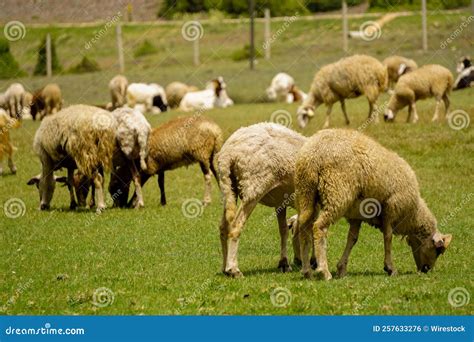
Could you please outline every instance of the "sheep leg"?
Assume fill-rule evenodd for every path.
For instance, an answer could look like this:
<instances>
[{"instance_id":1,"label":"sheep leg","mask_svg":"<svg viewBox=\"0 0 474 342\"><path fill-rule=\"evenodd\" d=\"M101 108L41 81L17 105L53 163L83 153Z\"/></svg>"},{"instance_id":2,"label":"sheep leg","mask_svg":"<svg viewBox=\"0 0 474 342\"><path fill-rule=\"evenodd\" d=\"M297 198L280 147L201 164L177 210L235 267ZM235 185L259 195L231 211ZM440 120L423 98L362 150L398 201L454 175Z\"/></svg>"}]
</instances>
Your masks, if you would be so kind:
<instances>
[{"instance_id":1,"label":"sheep leg","mask_svg":"<svg viewBox=\"0 0 474 342\"><path fill-rule=\"evenodd\" d=\"M446 93L445 93L442 98L444 102L445 108L445 117L447 117L450 105L450 101Z\"/></svg>"},{"instance_id":2,"label":"sheep leg","mask_svg":"<svg viewBox=\"0 0 474 342\"><path fill-rule=\"evenodd\" d=\"M411 103L410 103L408 107L408 112L407 121L405 122L410 123L411 121L411 119L413 115L413 107Z\"/></svg>"},{"instance_id":3,"label":"sheep leg","mask_svg":"<svg viewBox=\"0 0 474 342\"><path fill-rule=\"evenodd\" d=\"M227 239L229 232L229 222L227 221L225 207L224 210L223 215L222 217L220 227L220 238L222 250L223 261L222 272L225 273L227 257L228 253L227 248Z\"/></svg>"},{"instance_id":4,"label":"sheep leg","mask_svg":"<svg viewBox=\"0 0 474 342\"><path fill-rule=\"evenodd\" d=\"M210 204L212 199L211 195L212 189L211 176L212 178L210 171L209 166L201 162L200 165L202 171L204 175L204 185L205 183L204 191L204 195L203 204L206 206Z\"/></svg>"},{"instance_id":5,"label":"sheep leg","mask_svg":"<svg viewBox=\"0 0 474 342\"><path fill-rule=\"evenodd\" d=\"M341 99L340 102L342 111L344 115L346 125L350 125L350 121L348 117L345 104L345 100L343 99Z\"/></svg>"},{"instance_id":6,"label":"sheep leg","mask_svg":"<svg viewBox=\"0 0 474 342\"><path fill-rule=\"evenodd\" d=\"M413 118L412 123L416 123L419 119L416 108L416 105L414 101L411 105L413 109Z\"/></svg>"},{"instance_id":7,"label":"sheep leg","mask_svg":"<svg viewBox=\"0 0 474 342\"><path fill-rule=\"evenodd\" d=\"M392 254L392 227L390 223L384 222L383 226L384 246L384 271L390 276L395 275L396 271L393 265Z\"/></svg>"},{"instance_id":8,"label":"sheep leg","mask_svg":"<svg viewBox=\"0 0 474 342\"><path fill-rule=\"evenodd\" d=\"M346 246L343 254L337 266L337 274L339 278L345 277L346 273L348 261L351 251L353 247L357 242L361 224L361 221L350 221L350 228L348 233Z\"/></svg>"},{"instance_id":9,"label":"sheep leg","mask_svg":"<svg viewBox=\"0 0 474 342\"><path fill-rule=\"evenodd\" d=\"M433 116L431 121L434 122L438 121L439 115L439 109L442 99L438 97L437 96L436 101L435 112Z\"/></svg>"},{"instance_id":10,"label":"sheep leg","mask_svg":"<svg viewBox=\"0 0 474 342\"><path fill-rule=\"evenodd\" d=\"M42 151L41 159L42 165L42 172L38 187L40 195L40 210L47 210L50 208L50 204L54 191L55 187L54 172L54 163L49 156L46 155L44 151Z\"/></svg>"},{"instance_id":11,"label":"sheep leg","mask_svg":"<svg viewBox=\"0 0 474 342\"><path fill-rule=\"evenodd\" d=\"M104 185L104 178L100 173L96 171L93 176L93 184L95 185L97 192L97 201L98 203L96 212L100 213L105 210L106 206L105 202Z\"/></svg>"},{"instance_id":12,"label":"sheep leg","mask_svg":"<svg viewBox=\"0 0 474 342\"><path fill-rule=\"evenodd\" d=\"M377 109L377 105L376 107L375 101L370 101L370 100L368 101L369 105L369 114L368 118L370 122L379 123L379 119Z\"/></svg>"},{"instance_id":13,"label":"sheep leg","mask_svg":"<svg viewBox=\"0 0 474 342\"><path fill-rule=\"evenodd\" d=\"M158 183L160 191L160 195L161 197L160 202L162 206L166 205L166 198L164 184L164 171L160 171L158 174Z\"/></svg>"},{"instance_id":14,"label":"sheep leg","mask_svg":"<svg viewBox=\"0 0 474 342\"><path fill-rule=\"evenodd\" d=\"M130 166L131 170L132 178L134 182L135 190L135 192L137 196L137 200L134 207L139 208L144 207L144 203L141 185L141 182L140 175L134 161L130 161L131 165Z\"/></svg>"},{"instance_id":15,"label":"sheep leg","mask_svg":"<svg viewBox=\"0 0 474 342\"><path fill-rule=\"evenodd\" d=\"M74 192L74 169L70 168L68 168L67 171L67 185L70 197L70 210L73 210L77 208L77 204L76 199Z\"/></svg>"},{"instance_id":16,"label":"sheep leg","mask_svg":"<svg viewBox=\"0 0 474 342\"><path fill-rule=\"evenodd\" d=\"M231 225L229 233L227 239L227 261L225 271L226 274L235 277L242 277L243 275L241 271L239 270L237 257L240 234L243 227L246 221L255 207L258 202L257 200L253 200L245 203L241 203L237 211L236 216Z\"/></svg>"},{"instance_id":17,"label":"sheep leg","mask_svg":"<svg viewBox=\"0 0 474 342\"><path fill-rule=\"evenodd\" d=\"M16 174L17 170L16 165L15 165L12 157L13 155L13 145L12 147L11 143L7 143L6 147L5 149L8 155L8 165L12 173L12 174ZM0 164L0 169L1 169L1 165ZM1 171L0 170L0 175L1 173Z\"/></svg>"},{"instance_id":18,"label":"sheep leg","mask_svg":"<svg viewBox=\"0 0 474 342\"><path fill-rule=\"evenodd\" d=\"M278 222L281 241L280 242L280 259L278 267L283 273L291 271L291 268L288 261L287 248L287 244L289 231L286 220L286 207L280 207L275 209Z\"/></svg>"},{"instance_id":19,"label":"sheep leg","mask_svg":"<svg viewBox=\"0 0 474 342\"><path fill-rule=\"evenodd\" d=\"M333 104L328 104L327 107L326 115L326 119L324 124L323 129L329 127L329 117L331 113Z\"/></svg>"},{"instance_id":20,"label":"sheep leg","mask_svg":"<svg viewBox=\"0 0 474 342\"><path fill-rule=\"evenodd\" d=\"M93 181L91 184L91 196L89 204L89 208L94 208L95 206L95 186Z\"/></svg>"},{"instance_id":21,"label":"sheep leg","mask_svg":"<svg viewBox=\"0 0 474 342\"><path fill-rule=\"evenodd\" d=\"M321 213L314 224L313 229L314 246L318 263L316 271L325 280L331 280L332 276L328 268L327 253L327 237L329 225L328 214L325 212L321 212Z\"/></svg>"},{"instance_id":22,"label":"sheep leg","mask_svg":"<svg viewBox=\"0 0 474 342\"><path fill-rule=\"evenodd\" d=\"M305 278L311 278L311 263L309 253L311 248L312 240L311 231L312 223L314 220L314 209L311 207L306 208L308 209L301 208L298 218L297 226L295 231L295 235L299 238L299 253L295 255L295 264L298 264L298 260L296 256L297 255L301 256L302 269L302 273Z\"/></svg>"}]
</instances>

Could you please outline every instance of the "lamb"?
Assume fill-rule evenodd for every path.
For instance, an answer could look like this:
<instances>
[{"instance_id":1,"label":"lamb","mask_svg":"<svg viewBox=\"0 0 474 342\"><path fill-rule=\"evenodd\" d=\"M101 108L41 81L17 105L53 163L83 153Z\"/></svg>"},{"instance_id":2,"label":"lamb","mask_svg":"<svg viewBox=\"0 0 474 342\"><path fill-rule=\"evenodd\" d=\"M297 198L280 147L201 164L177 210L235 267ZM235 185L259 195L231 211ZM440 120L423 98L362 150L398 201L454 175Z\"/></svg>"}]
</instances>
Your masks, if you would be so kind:
<instances>
[{"instance_id":1,"label":"lamb","mask_svg":"<svg viewBox=\"0 0 474 342\"><path fill-rule=\"evenodd\" d=\"M393 121L398 111L409 105L408 112L407 122L417 122L419 118L417 112L415 104L417 100L432 97L436 97L436 103L435 112L432 121L437 121L439 114L439 106L442 100L445 106L445 112L448 113L450 102L448 96L453 85L453 77L450 71L445 67L438 65L426 65L401 77L397 83L384 114L385 121Z\"/></svg>"},{"instance_id":2,"label":"lamb","mask_svg":"<svg viewBox=\"0 0 474 342\"><path fill-rule=\"evenodd\" d=\"M168 106L165 92L163 88L159 85L154 83L150 84L140 83L133 83L128 86L127 91L127 105L132 108L135 108L136 105L145 105L144 113L154 111L163 112L167 111Z\"/></svg>"},{"instance_id":3,"label":"lamb","mask_svg":"<svg viewBox=\"0 0 474 342\"><path fill-rule=\"evenodd\" d=\"M381 230L383 234L385 251L384 270L390 275L394 275L396 271L392 261L391 246L392 234L406 236L408 243L411 247L418 271L427 272L433 267L438 256L444 252L451 242L452 236L440 234L435 218L420 195L417 179L413 171L406 161L368 137L356 131L340 129L327 129L314 134L301 149L297 156L295 178L296 203L298 211L297 235L299 233L304 276L308 278L311 274L308 252L313 235L318 265L317 272L326 280L331 279L326 256L328 230L330 225L336 223L339 218L346 217L350 226L346 247L337 267L339 277L345 276L350 252L357 240L361 224L365 222Z\"/></svg>"},{"instance_id":4,"label":"lamb","mask_svg":"<svg viewBox=\"0 0 474 342\"><path fill-rule=\"evenodd\" d=\"M115 75L109 83L109 89L111 97L111 108L114 109L124 106L126 103L126 97L127 93L128 81L126 77L122 75Z\"/></svg>"},{"instance_id":5,"label":"lamb","mask_svg":"<svg viewBox=\"0 0 474 342\"><path fill-rule=\"evenodd\" d=\"M389 87L391 89L393 89L398 80L401 76L418 68L417 64L414 60L406 58L401 56L394 55L384 59L382 63L387 67Z\"/></svg>"},{"instance_id":6,"label":"lamb","mask_svg":"<svg viewBox=\"0 0 474 342\"><path fill-rule=\"evenodd\" d=\"M203 203L207 206L211 201L211 171L217 181L217 175L214 166L214 159L223 142L223 135L221 129L214 121L201 115L196 115L189 117L182 117L171 120L159 127L152 129L148 142L149 151L146 160L147 169L141 172L141 181L142 187L150 177L157 174L161 197L161 205L166 205L166 198L164 184L165 171L197 163L199 164L204 175L205 189ZM121 196L116 201L123 206L128 197L126 175L130 175L126 169L118 173L122 180L121 182L111 179L113 186L108 188L111 193L121 192ZM136 193L129 204L135 204L136 198Z\"/></svg>"},{"instance_id":7,"label":"lamb","mask_svg":"<svg viewBox=\"0 0 474 342\"><path fill-rule=\"evenodd\" d=\"M355 98L365 94L369 103L369 119L377 121L378 117L374 107L380 93L386 90L388 83L387 68L375 58L365 55L355 55L353 56L344 58L334 63L325 66L316 73L307 98L298 109L297 114L297 119L300 127L304 128L307 124L310 118L312 118L317 107L323 103L327 106L326 119L324 124L324 128L329 127L329 117L334 103L339 101L345 118L347 126L350 122L346 112L345 103L345 99L350 98Z\"/></svg>"},{"instance_id":8,"label":"lamb","mask_svg":"<svg viewBox=\"0 0 474 342\"><path fill-rule=\"evenodd\" d=\"M196 110L198 111L202 110L206 110L214 108L225 108L233 105L234 103L229 97L226 90L227 86L222 77L221 76L210 82L205 90L194 92L188 92L183 98L180 104L179 108L182 110L187 112Z\"/></svg>"},{"instance_id":9,"label":"lamb","mask_svg":"<svg viewBox=\"0 0 474 342\"><path fill-rule=\"evenodd\" d=\"M166 86L165 91L168 102L168 104L171 108L175 108L179 107L180 102L185 95L190 92L196 92L200 90L194 86L190 86L180 82L172 82Z\"/></svg>"},{"instance_id":10,"label":"lamb","mask_svg":"<svg viewBox=\"0 0 474 342\"><path fill-rule=\"evenodd\" d=\"M224 198L224 211L220 226L220 235L223 257L223 272L233 277L241 277L242 273L238 268L237 255L240 235L244 225L258 203L275 208L281 238L280 257L278 267L283 273L291 270L288 260L287 251L288 227L286 223L286 208L294 206L294 191L293 178L297 152L306 143L307 138L288 128L274 123L260 123L247 127L241 128L232 134L223 146L217 157L217 167L220 187ZM293 239L293 246L295 253L295 264L299 259L299 252L298 239ZM237 208L237 198L242 200Z\"/></svg>"},{"instance_id":11,"label":"lamb","mask_svg":"<svg viewBox=\"0 0 474 342\"><path fill-rule=\"evenodd\" d=\"M105 210L105 199L103 186L104 178L99 171L106 171L111 168L113 154L116 144L116 121L111 113L95 107L83 105L73 105L62 110L54 115L48 116L43 120L35 135L33 147L42 164L41 177L39 181L40 209L45 210L49 209L55 186L54 171L63 167L67 168L68 185L73 184L74 171L77 167L79 173L92 180L98 193L98 202L97 211ZM74 194L70 190L71 202L71 210L77 206L75 201Z\"/></svg>"},{"instance_id":12,"label":"lamb","mask_svg":"<svg viewBox=\"0 0 474 342\"><path fill-rule=\"evenodd\" d=\"M474 85L474 67L469 56L466 56L461 58L457 66L458 76L454 84L453 90L458 90L466 88L473 87Z\"/></svg>"},{"instance_id":13,"label":"lamb","mask_svg":"<svg viewBox=\"0 0 474 342\"><path fill-rule=\"evenodd\" d=\"M41 121L45 116L49 115L54 114L61 110L63 101L61 92L60 88L57 84L53 83L47 85L41 89L36 91L33 95L31 102L30 109L30 114L35 121L38 114Z\"/></svg>"},{"instance_id":14,"label":"lamb","mask_svg":"<svg viewBox=\"0 0 474 342\"><path fill-rule=\"evenodd\" d=\"M13 128L19 127L19 121L10 117L4 109L0 109L0 176L3 175L3 160L6 154L8 161L8 165L10 169L12 174L16 174L17 168L13 160L12 156L15 149L10 140L9 130Z\"/></svg>"},{"instance_id":15,"label":"lamb","mask_svg":"<svg viewBox=\"0 0 474 342\"><path fill-rule=\"evenodd\" d=\"M299 102L305 99L308 96L298 88L295 84L294 78L285 73L278 73L272 80L270 87L267 88L266 92L269 99L273 101L283 101L287 103Z\"/></svg>"},{"instance_id":16,"label":"lamb","mask_svg":"<svg viewBox=\"0 0 474 342\"><path fill-rule=\"evenodd\" d=\"M9 115L13 118L17 119L21 119L21 116L24 104L25 88L19 83L12 83L6 91L4 95L5 96L4 100L6 104L6 108Z\"/></svg>"}]
</instances>

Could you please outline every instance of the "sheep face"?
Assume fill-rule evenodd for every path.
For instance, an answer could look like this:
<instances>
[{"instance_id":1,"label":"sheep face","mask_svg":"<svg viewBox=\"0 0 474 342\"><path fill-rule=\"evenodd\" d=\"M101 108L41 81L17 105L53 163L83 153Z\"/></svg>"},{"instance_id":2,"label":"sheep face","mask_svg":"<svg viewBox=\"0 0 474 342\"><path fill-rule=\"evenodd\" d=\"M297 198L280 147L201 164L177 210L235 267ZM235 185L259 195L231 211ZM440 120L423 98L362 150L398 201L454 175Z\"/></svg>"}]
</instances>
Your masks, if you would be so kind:
<instances>
[{"instance_id":1,"label":"sheep face","mask_svg":"<svg viewBox=\"0 0 474 342\"><path fill-rule=\"evenodd\" d=\"M443 254L449 245L452 239L452 235L448 234L441 234L437 232L432 236L422 241L413 235L409 236L407 241L411 248L417 266L417 270L421 272L426 273L431 269L432 269L439 255Z\"/></svg>"},{"instance_id":2,"label":"sheep face","mask_svg":"<svg viewBox=\"0 0 474 342\"><path fill-rule=\"evenodd\" d=\"M153 99L152 103L153 107L155 107L159 108L161 112L166 112L168 108L168 106L166 102L167 101L163 99L162 95L156 95L158 96L154 96Z\"/></svg>"},{"instance_id":3,"label":"sheep face","mask_svg":"<svg viewBox=\"0 0 474 342\"><path fill-rule=\"evenodd\" d=\"M301 128L305 128L308 123L310 118L314 116L314 107L307 107L301 106L298 108L297 115L297 120L300 127Z\"/></svg>"},{"instance_id":4,"label":"sheep face","mask_svg":"<svg viewBox=\"0 0 474 342\"><path fill-rule=\"evenodd\" d=\"M468 68L472 65L471 62L470 57L464 57L460 59L457 65L457 67L456 69L458 73L460 73L467 68Z\"/></svg>"},{"instance_id":5,"label":"sheep face","mask_svg":"<svg viewBox=\"0 0 474 342\"><path fill-rule=\"evenodd\" d=\"M270 87L266 89L266 93L269 100L274 101L277 99L277 94L275 90L271 87Z\"/></svg>"}]
</instances>

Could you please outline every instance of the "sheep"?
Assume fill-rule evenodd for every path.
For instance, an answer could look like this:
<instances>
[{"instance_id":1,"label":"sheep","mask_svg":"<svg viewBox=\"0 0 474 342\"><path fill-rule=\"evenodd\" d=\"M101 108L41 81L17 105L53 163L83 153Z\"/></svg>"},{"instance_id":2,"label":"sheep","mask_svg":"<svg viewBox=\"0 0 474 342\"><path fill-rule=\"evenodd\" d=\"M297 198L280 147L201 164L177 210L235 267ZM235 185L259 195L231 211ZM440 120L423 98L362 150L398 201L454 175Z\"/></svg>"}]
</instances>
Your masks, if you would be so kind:
<instances>
[{"instance_id":1,"label":"sheep","mask_svg":"<svg viewBox=\"0 0 474 342\"><path fill-rule=\"evenodd\" d=\"M115 75L109 83L109 89L111 97L111 108L114 109L124 106L126 102L127 89L128 85L128 81L126 77L122 75Z\"/></svg>"},{"instance_id":2,"label":"sheep","mask_svg":"<svg viewBox=\"0 0 474 342\"><path fill-rule=\"evenodd\" d=\"M41 89L36 91L33 95L31 102L30 109L30 114L35 121L38 114L41 121L45 116L53 114L61 110L63 101L61 92L60 87L56 84L52 83L47 85Z\"/></svg>"},{"instance_id":3,"label":"sheep","mask_svg":"<svg viewBox=\"0 0 474 342\"><path fill-rule=\"evenodd\" d=\"M227 275L234 277L241 277L242 273L238 267L237 255L239 240L242 228L258 203L275 208L281 238L280 257L278 267L283 273L291 270L288 260L287 251L288 227L286 221L286 208L294 206L294 187L293 183L294 169L297 153L306 141L307 138L292 130L278 124L270 123L260 123L250 126L241 128L232 134L224 144L217 157L217 169L219 176L219 182L224 200L224 210L220 226L220 238L222 247L223 263L222 271ZM295 253L295 264L299 259L299 251L298 240L293 239L293 246ZM242 200L237 208L237 198Z\"/></svg>"},{"instance_id":4,"label":"sheep","mask_svg":"<svg viewBox=\"0 0 474 342\"><path fill-rule=\"evenodd\" d=\"M159 85L154 83L150 84L138 83L133 83L128 86L127 91L127 105L132 108L135 108L136 105L143 105L146 107L141 111L144 113L152 111L154 112L158 111L163 112L167 111L168 106L165 92L163 88Z\"/></svg>"},{"instance_id":5,"label":"sheep","mask_svg":"<svg viewBox=\"0 0 474 342\"><path fill-rule=\"evenodd\" d=\"M410 59L400 56L395 55L385 58L382 63L387 67L388 77L389 89L393 89L399 78L401 76L418 68L417 64L414 60Z\"/></svg>"},{"instance_id":6,"label":"sheep","mask_svg":"<svg viewBox=\"0 0 474 342\"><path fill-rule=\"evenodd\" d=\"M337 267L339 278L345 275L350 252L357 240L361 224L365 222L381 230L383 234L385 252L384 269L390 276L396 273L392 260L391 250L392 234L406 236L411 247L418 271L427 272L433 267L437 258L450 244L452 236L440 234L435 218L421 197L416 176L407 162L372 139L356 131L341 129L327 129L314 134L299 151L296 162L295 181L296 203L298 211L297 233L300 237L300 244L303 266L302 271L304 276L309 278L311 274L308 254L312 235L318 263L317 272L326 280L331 279L326 256L328 230L330 225L336 223L339 218L345 217L350 226L346 247Z\"/></svg>"},{"instance_id":7,"label":"sheep","mask_svg":"<svg viewBox=\"0 0 474 342\"><path fill-rule=\"evenodd\" d=\"M168 102L168 104L171 108L175 108L179 107L179 105L183 97L189 92L196 92L200 90L194 86L190 86L180 82L172 82L166 86L165 91Z\"/></svg>"},{"instance_id":8,"label":"sheep","mask_svg":"<svg viewBox=\"0 0 474 342\"><path fill-rule=\"evenodd\" d=\"M454 84L453 90L458 90L466 88L473 87L474 85L474 67L471 62L470 56L466 56L461 58L457 66L458 76Z\"/></svg>"},{"instance_id":9,"label":"sheep","mask_svg":"<svg viewBox=\"0 0 474 342\"><path fill-rule=\"evenodd\" d=\"M339 101L345 118L347 126L350 122L346 112L345 103L345 99L358 97L364 94L369 101L369 119L378 121L378 117L374 107L380 93L386 90L388 83L387 69L379 61L372 57L364 55L355 55L353 56L344 58L334 63L325 66L316 73L307 98L298 109L297 114L297 119L300 127L304 128L313 116L316 109L320 104L324 103L327 107L326 119L324 124L324 128L329 127L329 117L334 103Z\"/></svg>"},{"instance_id":10,"label":"sheep","mask_svg":"<svg viewBox=\"0 0 474 342\"><path fill-rule=\"evenodd\" d=\"M226 84L221 76L210 82L205 90L194 92L189 92L185 95L181 101L179 108L183 111L187 112L197 110L206 110L214 108L225 108L233 105L234 103L229 97L226 90Z\"/></svg>"},{"instance_id":11,"label":"sheep","mask_svg":"<svg viewBox=\"0 0 474 342\"><path fill-rule=\"evenodd\" d=\"M22 118L23 120L27 119L28 120L33 119L31 113L31 107L33 99L33 94L27 91L26 91L24 96L24 100L22 112Z\"/></svg>"},{"instance_id":12,"label":"sheep","mask_svg":"<svg viewBox=\"0 0 474 342\"><path fill-rule=\"evenodd\" d=\"M67 168L68 185L73 185L74 169L92 180L98 192L98 202L97 211L100 212L105 209L105 199L103 186L104 178L99 171L106 171L111 168L113 154L116 144L116 123L112 114L96 107L81 105L73 105L62 110L54 115L45 117L35 134L33 146L42 163L42 171L39 183L40 205L40 210L46 210L50 208L50 203L54 192L55 184L53 172L63 167ZM77 206L73 193L70 190L71 202L71 210Z\"/></svg>"},{"instance_id":13,"label":"sheep","mask_svg":"<svg viewBox=\"0 0 474 342\"><path fill-rule=\"evenodd\" d=\"M157 174L161 198L161 205L166 205L166 198L164 184L165 171L175 169L179 167L199 163L204 179L205 187L203 205L211 204L211 172L218 181L214 163L214 159L223 142L222 130L214 121L201 115L197 115L189 117L181 117L171 120L157 128L152 129L148 142L149 151L146 160L147 169L141 172L141 185L143 186L150 177ZM126 203L128 195L126 189L130 179L125 178L129 171L125 170L118 173L121 177L121 182L111 179L113 186L108 188L111 193L121 190L122 195L116 200L121 204ZM136 192L128 205L135 205L137 196Z\"/></svg>"},{"instance_id":14,"label":"sheep","mask_svg":"<svg viewBox=\"0 0 474 342\"><path fill-rule=\"evenodd\" d=\"M5 101L8 114L13 118L17 119L21 119L21 116L24 104L25 88L19 83L12 83L6 91L4 95L5 96L4 101Z\"/></svg>"},{"instance_id":15,"label":"sheep","mask_svg":"<svg viewBox=\"0 0 474 342\"><path fill-rule=\"evenodd\" d=\"M308 96L297 87L296 86L294 80L291 76L285 73L278 73L272 80L271 85L266 89L267 97L272 101L284 101L288 103L298 102L303 100Z\"/></svg>"},{"instance_id":16,"label":"sheep","mask_svg":"<svg viewBox=\"0 0 474 342\"><path fill-rule=\"evenodd\" d=\"M0 109L0 176L3 175L3 161L5 154L8 159L8 165L12 174L16 174L17 168L12 158L15 148L12 144L10 140L9 130L13 128L19 127L19 121L10 117L4 109Z\"/></svg>"},{"instance_id":17,"label":"sheep","mask_svg":"<svg viewBox=\"0 0 474 342\"><path fill-rule=\"evenodd\" d=\"M415 123L419 120L415 104L417 100L432 97L436 97L436 103L435 112L432 121L438 121L439 107L442 100L445 106L445 112L448 113L450 102L448 96L453 85L453 77L450 71L444 67L439 65L425 65L414 71L402 76L397 83L393 93L388 103L384 116L385 121L393 121L398 111L408 105L408 113L407 122Z\"/></svg>"}]
</instances>

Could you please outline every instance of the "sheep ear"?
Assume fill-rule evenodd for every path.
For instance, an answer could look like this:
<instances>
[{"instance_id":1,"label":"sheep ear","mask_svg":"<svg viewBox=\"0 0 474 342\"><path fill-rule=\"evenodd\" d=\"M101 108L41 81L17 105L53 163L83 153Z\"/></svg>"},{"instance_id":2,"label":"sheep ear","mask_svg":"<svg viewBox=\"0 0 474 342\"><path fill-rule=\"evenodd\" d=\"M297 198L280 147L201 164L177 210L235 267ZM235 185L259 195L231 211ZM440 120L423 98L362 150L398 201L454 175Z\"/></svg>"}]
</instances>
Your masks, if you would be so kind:
<instances>
[{"instance_id":1,"label":"sheep ear","mask_svg":"<svg viewBox=\"0 0 474 342\"><path fill-rule=\"evenodd\" d=\"M55 177L55 180L56 182L66 184L67 182L67 177L63 176L59 177Z\"/></svg>"},{"instance_id":2,"label":"sheep ear","mask_svg":"<svg viewBox=\"0 0 474 342\"><path fill-rule=\"evenodd\" d=\"M32 185L39 184L40 178L37 176L33 177L27 182L27 185Z\"/></svg>"},{"instance_id":3,"label":"sheep ear","mask_svg":"<svg viewBox=\"0 0 474 342\"><path fill-rule=\"evenodd\" d=\"M443 253L447 248L451 242L452 238L452 234L444 234L436 233L433 237L433 242L439 254Z\"/></svg>"},{"instance_id":4,"label":"sheep ear","mask_svg":"<svg viewBox=\"0 0 474 342\"><path fill-rule=\"evenodd\" d=\"M407 65L404 63L402 63L399 67L398 74L399 76L404 74L407 70Z\"/></svg>"}]
</instances>

